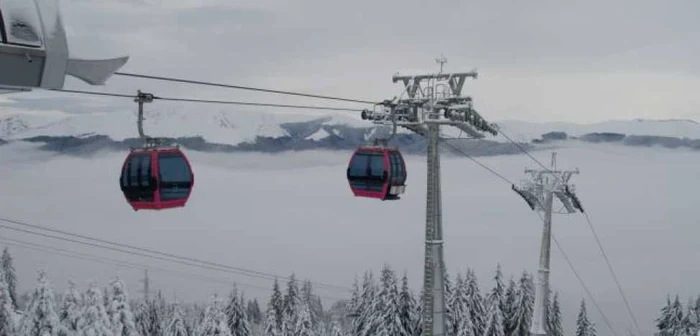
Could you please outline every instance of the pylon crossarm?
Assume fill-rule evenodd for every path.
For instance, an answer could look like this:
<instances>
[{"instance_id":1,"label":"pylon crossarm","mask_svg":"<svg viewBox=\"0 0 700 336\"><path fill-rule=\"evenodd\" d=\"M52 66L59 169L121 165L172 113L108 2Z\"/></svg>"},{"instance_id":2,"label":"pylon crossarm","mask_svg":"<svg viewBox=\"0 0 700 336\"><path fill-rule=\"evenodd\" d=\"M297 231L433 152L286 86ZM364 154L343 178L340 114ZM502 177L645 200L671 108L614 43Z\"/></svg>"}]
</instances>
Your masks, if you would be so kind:
<instances>
[{"instance_id":1,"label":"pylon crossarm","mask_svg":"<svg viewBox=\"0 0 700 336\"><path fill-rule=\"evenodd\" d=\"M532 210L535 210L538 205L539 202L536 197L529 192L518 188L514 185L512 185L512 190L514 191L521 196Z\"/></svg>"},{"instance_id":2,"label":"pylon crossarm","mask_svg":"<svg viewBox=\"0 0 700 336\"><path fill-rule=\"evenodd\" d=\"M567 213L573 213L576 211L568 194L565 193L561 191L555 191L554 194L560 201L565 209L566 209Z\"/></svg>"}]
</instances>

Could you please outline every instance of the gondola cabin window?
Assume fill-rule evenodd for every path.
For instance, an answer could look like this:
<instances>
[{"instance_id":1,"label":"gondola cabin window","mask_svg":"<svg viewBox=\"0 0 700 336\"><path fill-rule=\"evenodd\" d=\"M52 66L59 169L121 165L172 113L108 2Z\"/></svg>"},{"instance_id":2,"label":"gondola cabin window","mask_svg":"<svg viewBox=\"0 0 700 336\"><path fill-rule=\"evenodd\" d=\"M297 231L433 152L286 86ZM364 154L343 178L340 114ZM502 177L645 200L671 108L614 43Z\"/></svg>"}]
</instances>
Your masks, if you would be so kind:
<instances>
[{"instance_id":1,"label":"gondola cabin window","mask_svg":"<svg viewBox=\"0 0 700 336\"><path fill-rule=\"evenodd\" d=\"M358 153L352 161L350 166L349 173L348 177L352 179L365 177L367 174L367 169L370 156L369 154L362 153Z\"/></svg>"},{"instance_id":2,"label":"gondola cabin window","mask_svg":"<svg viewBox=\"0 0 700 336\"><path fill-rule=\"evenodd\" d=\"M153 194L157 186L153 184L151 155L149 154L131 155L124 168L125 172L122 176L121 184L126 198L130 201L153 201L154 197Z\"/></svg>"},{"instance_id":3,"label":"gondola cabin window","mask_svg":"<svg viewBox=\"0 0 700 336\"><path fill-rule=\"evenodd\" d=\"M384 156L382 152L374 153L369 154L370 159L370 163L369 168L370 168L369 173L371 179L381 180L385 177L384 171L385 173L384 166L385 162L384 161Z\"/></svg>"},{"instance_id":4,"label":"gondola cabin window","mask_svg":"<svg viewBox=\"0 0 700 336\"><path fill-rule=\"evenodd\" d=\"M161 201L167 201L187 198L192 184L192 176L190 168L184 157L177 153L167 152L158 154L159 168L160 192Z\"/></svg>"},{"instance_id":5,"label":"gondola cabin window","mask_svg":"<svg viewBox=\"0 0 700 336\"><path fill-rule=\"evenodd\" d=\"M43 46L42 37L41 22L38 13L37 7L34 0L0 0L0 15L3 43L22 46L39 48Z\"/></svg>"}]
</instances>

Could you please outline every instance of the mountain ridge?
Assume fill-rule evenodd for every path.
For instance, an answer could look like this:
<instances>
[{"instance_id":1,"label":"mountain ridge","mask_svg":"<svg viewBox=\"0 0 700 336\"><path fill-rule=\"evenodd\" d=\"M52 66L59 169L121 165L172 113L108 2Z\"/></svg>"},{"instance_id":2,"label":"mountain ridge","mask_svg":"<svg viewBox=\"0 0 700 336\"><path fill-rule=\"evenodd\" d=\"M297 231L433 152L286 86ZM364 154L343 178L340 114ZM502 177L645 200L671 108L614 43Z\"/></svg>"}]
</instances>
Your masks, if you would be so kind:
<instances>
[{"instance_id":1,"label":"mountain ridge","mask_svg":"<svg viewBox=\"0 0 700 336\"><path fill-rule=\"evenodd\" d=\"M260 113L262 112L205 110L195 114L185 110L167 110L147 113L144 127L148 135L167 138L193 150L220 152L258 151L272 153L293 150L350 150L367 143L378 137L389 137L391 127L378 126L348 114ZM497 122L501 130L497 136L479 140L449 141L452 145L469 154L477 156L517 154L520 150L509 143L504 134L515 141L526 144L531 149L556 146L568 141L580 141L594 143L611 142L629 146L659 146L667 148L687 147L696 150L700 148L700 123L687 119L668 119L662 120L634 119L630 120L613 120L589 124L581 124L566 122L538 122L507 120ZM139 145L133 111L66 115L62 118L48 117L43 120L35 114L29 116L18 113L0 118L0 144L13 141L26 141L45 144L41 147L51 151L85 153L106 148L123 149ZM389 144L401 147L406 154L423 154L425 150L425 139L400 127L398 133ZM461 137L459 131L444 127L444 137Z\"/></svg>"}]
</instances>

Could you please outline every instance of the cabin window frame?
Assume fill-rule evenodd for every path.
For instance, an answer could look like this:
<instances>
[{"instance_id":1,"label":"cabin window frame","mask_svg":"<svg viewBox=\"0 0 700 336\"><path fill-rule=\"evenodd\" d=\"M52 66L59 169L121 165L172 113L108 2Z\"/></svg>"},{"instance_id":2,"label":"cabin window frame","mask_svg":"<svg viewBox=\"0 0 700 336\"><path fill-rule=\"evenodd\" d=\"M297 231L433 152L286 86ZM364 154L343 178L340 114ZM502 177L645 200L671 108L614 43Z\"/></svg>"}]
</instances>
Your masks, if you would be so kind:
<instances>
[{"instance_id":1,"label":"cabin window frame","mask_svg":"<svg viewBox=\"0 0 700 336\"><path fill-rule=\"evenodd\" d=\"M1 8L0 10L0 43L4 44L8 44L7 41L7 37L5 29L4 18L3 13Z\"/></svg>"},{"instance_id":2,"label":"cabin window frame","mask_svg":"<svg viewBox=\"0 0 700 336\"><path fill-rule=\"evenodd\" d=\"M159 184L158 190L161 201L178 201L185 200L188 198L192 188L193 180L193 176L192 169L183 153L171 152L159 152L157 155L158 166L157 173ZM169 167L168 159L172 159L181 166L177 168L184 168L186 171L185 181L171 180L163 180L163 167ZM171 170L165 169L166 177L177 170Z\"/></svg>"},{"instance_id":3,"label":"cabin window frame","mask_svg":"<svg viewBox=\"0 0 700 336\"><path fill-rule=\"evenodd\" d=\"M38 45L28 44L25 43L11 42L9 38L10 37L9 33L5 24L4 15L3 11L0 8L0 43L7 45L23 47L37 49L43 49L45 46L45 38L42 26L44 22L41 22L41 16L37 12L37 19L39 19L39 27L35 27L35 29L40 29L37 33L39 38Z\"/></svg>"}]
</instances>

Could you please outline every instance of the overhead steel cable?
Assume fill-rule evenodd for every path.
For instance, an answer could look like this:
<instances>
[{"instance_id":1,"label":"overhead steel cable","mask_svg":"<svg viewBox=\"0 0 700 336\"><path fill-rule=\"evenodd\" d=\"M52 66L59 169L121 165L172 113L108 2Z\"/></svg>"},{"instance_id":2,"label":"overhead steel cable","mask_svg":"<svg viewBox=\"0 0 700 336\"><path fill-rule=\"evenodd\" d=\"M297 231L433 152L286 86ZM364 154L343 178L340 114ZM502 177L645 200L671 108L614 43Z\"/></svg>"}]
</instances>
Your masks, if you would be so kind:
<instances>
[{"instance_id":1,"label":"overhead steel cable","mask_svg":"<svg viewBox=\"0 0 700 336\"><path fill-rule=\"evenodd\" d=\"M312 94L291 91L257 88L248 86L234 85L194 80L160 76L147 75L123 72L115 72L115 75L123 76L146 79L165 81L208 86L227 88L245 90L262 92L287 95L323 99L350 102L368 104L376 104L376 101L371 101L338 97Z\"/></svg>"},{"instance_id":2,"label":"overhead steel cable","mask_svg":"<svg viewBox=\"0 0 700 336\"><path fill-rule=\"evenodd\" d=\"M612 333L616 336L618 335L614 328L613 328L611 323L607 317L602 311L597 301L583 281L581 277L574 267L571 261L566 254L562 248L556 237L552 233L552 238L555 244L562 254L565 260L581 283L585 291L586 292L606 324ZM538 212L538 214L541 219L541 216Z\"/></svg>"},{"instance_id":3,"label":"overhead steel cable","mask_svg":"<svg viewBox=\"0 0 700 336\"><path fill-rule=\"evenodd\" d=\"M591 231L595 239L601 253L612 276L626 308L637 331L638 335L642 335L642 333L636 318L626 295L618 279L615 271L608 257L602 244L587 213L582 212ZM518 148L551 175L558 179L559 177L555 174L541 162L535 158L532 154L512 139L499 128L499 133L503 135L506 139Z\"/></svg>"},{"instance_id":4,"label":"overhead steel cable","mask_svg":"<svg viewBox=\"0 0 700 336\"><path fill-rule=\"evenodd\" d=\"M37 232L5 225L0 225L1 227L17 231L80 244L146 257L198 267L208 268L213 267L219 268L223 271L271 280L277 278L281 278L285 279L289 277L221 264L173 254L135 246L82 235L38 225L11 219L0 217L0 221L37 230L55 233L75 238L91 241L89 242ZM317 282L310 282L313 284L320 287L332 288L345 291L350 291L351 289L347 287ZM99 245L98 243L112 245L112 246Z\"/></svg>"},{"instance_id":5,"label":"overhead steel cable","mask_svg":"<svg viewBox=\"0 0 700 336\"><path fill-rule=\"evenodd\" d=\"M198 103L216 104L249 106L268 107L276 107L302 109L327 110L335 111L356 112L360 112L364 111L361 109L308 105L282 104L238 101L220 100L213 100L201 99L187 98L167 97L155 96L152 98L164 101L172 101ZM50 91L54 91L89 95L106 96L124 98L136 98L136 95L128 94L102 92L77 90L61 89L50 89Z\"/></svg>"},{"instance_id":6,"label":"overhead steel cable","mask_svg":"<svg viewBox=\"0 0 700 336\"><path fill-rule=\"evenodd\" d=\"M73 93L91 95L108 96L113 97L130 98L134 98L137 96L136 95L113 93L104 92L88 91L77 90L63 89L46 89L49 91L53 91L69 93Z\"/></svg>"},{"instance_id":7,"label":"overhead steel cable","mask_svg":"<svg viewBox=\"0 0 700 336\"><path fill-rule=\"evenodd\" d=\"M638 335L642 335L638 322L635 316L632 312L631 306L623 289L612 266L607 254L603 248L602 244L600 240L587 213L583 213L583 214L590 229L594 236L601 253L611 273L619 291L622 297L627 309L629 312L638 334Z\"/></svg>"},{"instance_id":8,"label":"overhead steel cable","mask_svg":"<svg viewBox=\"0 0 700 336\"><path fill-rule=\"evenodd\" d=\"M187 277L200 279L223 284L231 284L231 280L227 280L204 276L200 274L196 274L180 271L157 267L151 265L128 262L120 260L104 257L97 257L93 255L73 251L35 243L9 238L2 237L0 242L8 245L65 257L89 261L106 265L112 265L134 269L154 271L178 275L183 278ZM254 285L237 281L235 283L241 286L260 290L269 291L269 288ZM324 295L318 295L322 298L336 300L344 300L341 298Z\"/></svg>"},{"instance_id":9,"label":"overhead steel cable","mask_svg":"<svg viewBox=\"0 0 700 336\"><path fill-rule=\"evenodd\" d=\"M178 98L155 96L153 98L158 100L183 102L200 103L225 104L232 105L258 106L269 107L295 108L300 109L334 110L335 111L361 112L364 110L360 109L341 108L320 106L304 105L278 104L270 103L244 102L232 101L210 100L198 99Z\"/></svg>"},{"instance_id":10,"label":"overhead steel cable","mask_svg":"<svg viewBox=\"0 0 700 336\"><path fill-rule=\"evenodd\" d=\"M498 172L482 163L468 154L466 152L451 144L443 141L440 143L465 157L466 157L474 162L478 165L487 170L497 177L506 182L512 185L513 182ZM454 139L459 139L458 137Z\"/></svg>"}]
</instances>

